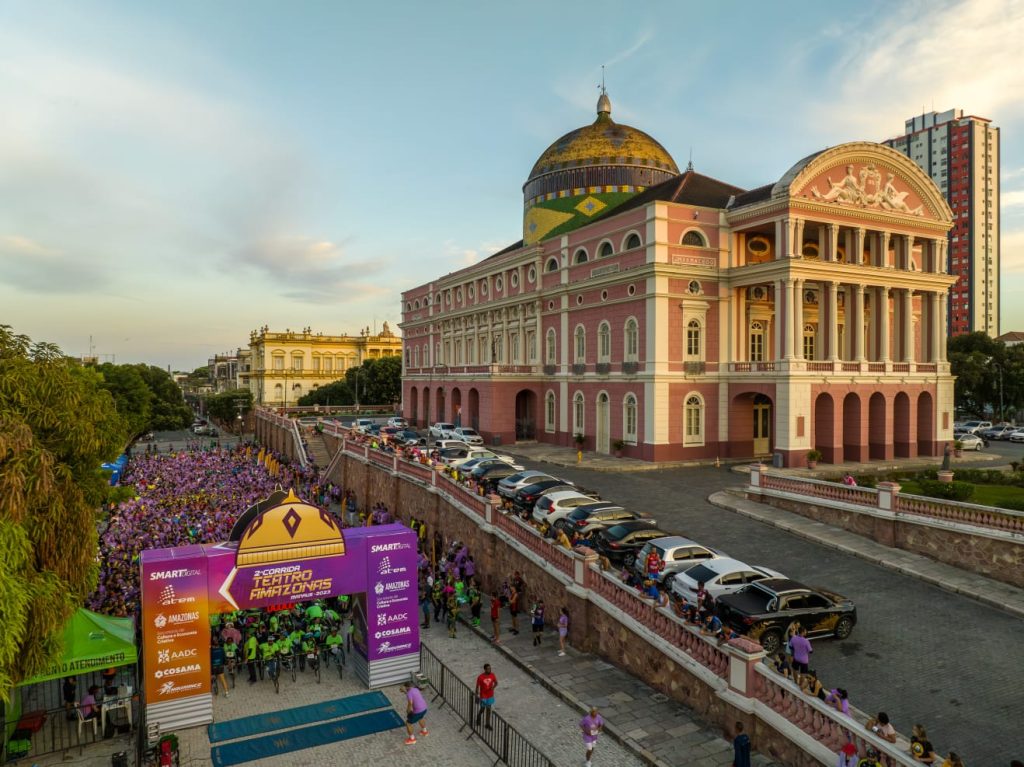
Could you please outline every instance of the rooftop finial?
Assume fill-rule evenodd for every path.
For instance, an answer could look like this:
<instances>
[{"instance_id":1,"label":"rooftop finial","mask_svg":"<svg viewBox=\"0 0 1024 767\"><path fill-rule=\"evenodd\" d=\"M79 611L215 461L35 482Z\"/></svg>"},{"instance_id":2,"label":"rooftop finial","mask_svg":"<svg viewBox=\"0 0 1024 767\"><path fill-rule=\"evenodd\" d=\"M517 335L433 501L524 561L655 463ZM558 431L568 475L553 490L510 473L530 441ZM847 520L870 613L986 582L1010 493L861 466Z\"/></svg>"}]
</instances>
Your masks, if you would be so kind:
<instances>
[{"instance_id":1,"label":"rooftop finial","mask_svg":"<svg viewBox=\"0 0 1024 767\"><path fill-rule=\"evenodd\" d=\"M693 157L692 145L689 152L689 159L687 167L687 171L693 171L694 167L693 166L692 155Z\"/></svg>"},{"instance_id":2,"label":"rooftop finial","mask_svg":"<svg viewBox=\"0 0 1024 767\"><path fill-rule=\"evenodd\" d=\"M599 87L600 95L597 106L597 113L599 118L603 115L607 117L611 112L611 106L610 99L607 94L604 75L605 65L602 65L602 79Z\"/></svg>"}]
</instances>

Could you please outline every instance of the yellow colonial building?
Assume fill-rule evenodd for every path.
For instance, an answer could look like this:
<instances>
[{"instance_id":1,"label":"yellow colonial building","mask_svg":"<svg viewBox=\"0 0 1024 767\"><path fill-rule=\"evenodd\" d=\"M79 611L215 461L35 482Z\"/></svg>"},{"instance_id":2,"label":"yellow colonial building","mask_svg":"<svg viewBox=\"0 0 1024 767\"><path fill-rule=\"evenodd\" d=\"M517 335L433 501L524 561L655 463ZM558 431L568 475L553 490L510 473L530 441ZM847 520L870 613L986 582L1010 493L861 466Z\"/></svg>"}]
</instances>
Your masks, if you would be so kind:
<instances>
[{"instance_id":1,"label":"yellow colonial building","mask_svg":"<svg viewBox=\"0 0 1024 767\"><path fill-rule=\"evenodd\" d=\"M358 335L328 335L312 332L311 328L295 331L273 332L266 326L251 332L249 346L251 365L248 377L248 384L255 403L286 407L297 403L299 398L320 387L344 377L347 369L358 366L367 360L401 355L402 339L393 334L385 321L381 333L372 332L369 327L361 329Z\"/></svg>"}]
</instances>

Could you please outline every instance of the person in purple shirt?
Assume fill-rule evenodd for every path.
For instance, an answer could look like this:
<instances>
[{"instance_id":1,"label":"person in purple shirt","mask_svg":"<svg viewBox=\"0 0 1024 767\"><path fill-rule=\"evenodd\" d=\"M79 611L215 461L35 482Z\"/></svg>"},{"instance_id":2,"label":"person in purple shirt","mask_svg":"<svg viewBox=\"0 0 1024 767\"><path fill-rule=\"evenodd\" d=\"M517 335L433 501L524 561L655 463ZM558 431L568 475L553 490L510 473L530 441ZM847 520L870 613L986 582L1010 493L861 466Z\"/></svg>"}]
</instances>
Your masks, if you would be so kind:
<instances>
[{"instance_id":1,"label":"person in purple shirt","mask_svg":"<svg viewBox=\"0 0 1024 767\"><path fill-rule=\"evenodd\" d=\"M579 726L581 730L586 754L586 767L591 767L591 761L593 752L599 736L604 726L604 721L599 714L597 707L592 706L586 716L580 721Z\"/></svg>"},{"instance_id":2,"label":"person in purple shirt","mask_svg":"<svg viewBox=\"0 0 1024 767\"><path fill-rule=\"evenodd\" d=\"M796 676L797 683L799 683L799 675L806 674L809 669L809 661L810 655L813 651L812 645L807 638L807 628L801 627L798 633L792 636L790 640L790 647L793 659L792 666Z\"/></svg>"},{"instance_id":3,"label":"person in purple shirt","mask_svg":"<svg viewBox=\"0 0 1024 767\"><path fill-rule=\"evenodd\" d=\"M408 735L405 741L406 745L416 744L416 738L413 731L413 725L418 722L420 726L419 731L420 736L427 736L429 733L426 727L425 716L427 712L427 704L419 688L414 684L406 684L401 687L401 691L407 696L407 708L406 727Z\"/></svg>"},{"instance_id":4,"label":"person in purple shirt","mask_svg":"<svg viewBox=\"0 0 1024 767\"><path fill-rule=\"evenodd\" d=\"M87 694L81 699L80 708L82 717L87 720L95 718L99 715L99 708L95 697L99 690L99 686L93 685L88 688Z\"/></svg>"}]
</instances>

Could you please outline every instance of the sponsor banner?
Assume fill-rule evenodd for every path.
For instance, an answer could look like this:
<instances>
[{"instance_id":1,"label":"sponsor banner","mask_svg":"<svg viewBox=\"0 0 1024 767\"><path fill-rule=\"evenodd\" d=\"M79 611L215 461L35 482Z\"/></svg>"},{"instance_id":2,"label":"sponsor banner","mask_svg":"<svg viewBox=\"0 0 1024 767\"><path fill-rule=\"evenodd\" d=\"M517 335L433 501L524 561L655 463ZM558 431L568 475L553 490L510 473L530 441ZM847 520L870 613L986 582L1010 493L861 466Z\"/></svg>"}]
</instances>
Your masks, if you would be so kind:
<instances>
[{"instance_id":1,"label":"sponsor banner","mask_svg":"<svg viewBox=\"0 0 1024 767\"><path fill-rule=\"evenodd\" d=\"M152 703L165 702L188 696L210 692L209 646L210 639L205 552L201 546L188 546L172 549L142 551L140 559L142 594L142 631L147 700Z\"/></svg>"},{"instance_id":2,"label":"sponsor banner","mask_svg":"<svg viewBox=\"0 0 1024 767\"><path fill-rule=\"evenodd\" d=\"M368 536L366 543L366 571L367 575L366 612L367 657L369 661L392 658L419 650L419 630L416 534L403 528L375 536Z\"/></svg>"}]
</instances>

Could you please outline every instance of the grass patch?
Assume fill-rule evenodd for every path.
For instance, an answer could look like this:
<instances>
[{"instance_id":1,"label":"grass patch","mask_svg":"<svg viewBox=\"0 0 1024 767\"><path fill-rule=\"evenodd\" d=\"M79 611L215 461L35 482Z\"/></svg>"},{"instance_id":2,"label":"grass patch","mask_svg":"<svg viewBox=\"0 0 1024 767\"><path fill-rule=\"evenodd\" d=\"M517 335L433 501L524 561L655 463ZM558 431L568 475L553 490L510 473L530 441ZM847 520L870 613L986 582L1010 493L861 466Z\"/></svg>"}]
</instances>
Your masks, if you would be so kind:
<instances>
[{"instance_id":1,"label":"grass patch","mask_svg":"<svg viewBox=\"0 0 1024 767\"><path fill-rule=\"evenodd\" d=\"M1019 501L1024 502L1024 488L1005 485L985 485L979 484L974 487L974 492L969 502L975 504L990 506L999 506L1001 502L1010 501ZM923 495L921 484L914 480L905 480L901 483L901 492L914 495Z\"/></svg>"}]
</instances>

